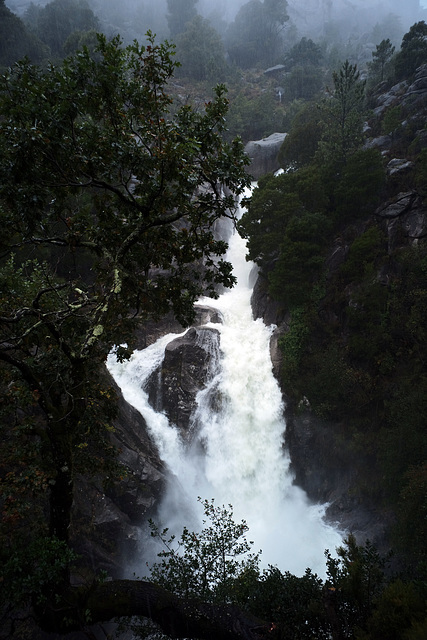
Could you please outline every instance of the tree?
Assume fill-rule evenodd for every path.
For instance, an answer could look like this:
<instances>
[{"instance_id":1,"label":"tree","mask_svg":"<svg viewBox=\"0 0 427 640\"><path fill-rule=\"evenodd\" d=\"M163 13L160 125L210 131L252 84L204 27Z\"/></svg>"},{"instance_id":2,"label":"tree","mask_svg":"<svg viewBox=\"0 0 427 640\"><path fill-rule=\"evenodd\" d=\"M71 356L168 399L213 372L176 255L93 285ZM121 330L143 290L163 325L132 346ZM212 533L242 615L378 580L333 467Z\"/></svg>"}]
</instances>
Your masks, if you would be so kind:
<instances>
[{"instance_id":1,"label":"tree","mask_svg":"<svg viewBox=\"0 0 427 640\"><path fill-rule=\"evenodd\" d=\"M64 56L63 46L68 37L75 31L82 32L99 28L99 24L98 20L90 8L87 0L54 0L43 7L37 7L36 11L32 5L25 15L27 26L33 30L43 43L47 44L50 48L52 55L61 58Z\"/></svg>"},{"instance_id":2,"label":"tree","mask_svg":"<svg viewBox=\"0 0 427 640\"><path fill-rule=\"evenodd\" d=\"M311 100L318 94L322 86L322 78L317 66L311 65L295 65L290 72L286 75L284 83L285 90L284 94L285 98L290 101L299 99L306 100Z\"/></svg>"},{"instance_id":3,"label":"tree","mask_svg":"<svg viewBox=\"0 0 427 640\"><path fill-rule=\"evenodd\" d=\"M171 37L174 38L179 34L185 31L186 25L194 19L197 14L196 5L199 0L167 0L168 13L167 14L167 20Z\"/></svg>"},{"instance_id":4,"label":"tree","mask_svg":"<svg viewBox=\"0 0 427 640\"><path fill-rule=\"evenodd\" d=\"M356 65L351 65L347 59L338 71L333 72L334 88L329 99L323 105L323 111L325 127L320 147L321 156L328 162L341 167L345 164L347 157L359 147L362 141L362 120L364 101L365 82L360 79L360 75Z\"/></svg>"},{"instance_id":5,"label":"tree","mask_svg":"<svg viewBox=\"0 0 427 640\"><path fill-rule=\"evenodd\" d=\"M28 56L33 62L38 63L48 54L48 50L36 36L26 29L25 25L19 17L15 15L5 5L4 0L0 0L0 69L8 67L21 58Z\"/></svg>"},{"instance_id":6,"label":"tree","mask_svg":"<svg viewBox=\"0 0 427 640\"><path fill-rule=\"evenodd\" d=\"M63 50L66 55L70 55L86 47L92 52L94 52L98 44L97 33L94 29L90 31L73 31L63 44Z\"/></svg>"},{"instance_id":7,"label":"tree","mask_svg":"<svg viewBox=\"0 0 427 640\"><path fill-rule=\"evenodd\" d=\"M400 51L396 54L395 65L396 78L399 80L412 75L419 66L425 63L427 52L427 25L424 21L420 21L411 26L409 30L403 37Z\"/></svg>"},{"instance_id":8,"label":"tree","mask_svg":"<svg viewBox=\"0 0 427 640\"><path fill-rule=\"evenodd\" d=\"M221 39L217 32L210 26L209 22L197 14L191 21L187 23L186 28L182 33L178 34L176 41L176 49L177 57L182 65L180 73L197 81L208 81L217 82L224 79L226 68L226 64L224 52L224 47Z\"/></svg>"},{"instance_id":9,"label":"tree","mask_svg":"<svg viewBox=\"0 0 427 640\"><path fill-rule=\"evenodd\" d=\"M304 37L292 47L286 56L285 63L288 72L285 77L285 97L288 101L300 99L309 100L321 89L322 83L322 74L320 70L321 61L323 56L320 47L311 40Z\"/></svg>"},{"instance_id":10,"label":"tree","mask_svg":"<svg viewBox=\"0 0 427 640\"><path fill-rule=\"evenodd\" d=\"M316 153L322 133L322 124L319 120L320 114L317 105L312 103L305 103L298 111L292 121L289 132L282 144L278 157L280 163L283 168L298 168L312 162Z\"/></svg>"},{"instance_id":11,"label":"tree","mask_svg":"<svg viewBox=\"0 0 427 640\"><path fill-rule=\"evenodd\" d=\"M2 534L2 566L12 556L19 566L21 554L34 538L59 549L55 577L50 570L51 560L44 561L45 577L37 594L31 591L44 627L65 631L67 618L72 628L80 614L75 597L89 598L68 585L69 561L64 552L68 548L75 474L92 472L104 474L115 458L107 439L116 402L100 372L112 345L131 341L135 322L173 310L183 325L192 320L194 302L204 290L215 295L216 284L232 285L231 266L221 258L227 246L214 238L212 227L217 218L233 216L236 198L250 181L245 172L246 159L240 140L224 143L222 137L227 106L224 87L217 87L214 98L200 114L185 106L170 116L172 100L164 88L175 70L171 46L155 44L150 33L146 48L135 44L123 49L118 37L108 42L101 35L94 57L86 49L65 60L62 66L42 70L23 60L1 78L0 107L0 210L2 225L0 276L0 365L4 395L2 436L11 445L3 452L0 466L5 513ZM54 614L55 595L71 599L71 610ZM123 582L116 588L125 591L126 610L138 588ZM92 617L118 615L117 604L112 605ZM36 571L40 559L34 555L26 565L29 572ZM123 346L117 352L120 359L130 354ZM115 593L115 586L102 586L103 592ZM8 595L5 573L2 592Z\"/></svg>"},{"instance_id":12,"label":"tree","mask_svg":"<svg viewBox=\"0 0 427 640\"><path fill-rule=\"evenodd\" d=\"M236 588L240 591L241 602L248 602L251 611L256 614L262 612L272 619L281 631L281 639L286 640L313 640L326 640L331 638L331 629L324 610L323 595L323 581L308 568L302 577L295 576L288 572L283 573L276 567L270 566L260 574L245 572L237 582Z\"/></svg>"},{"instance_id":13,"label":"tree","mask_svg":"<svg viewBox=\"0 0 427 640\"><path fill-rule=\"evenodd\" d=\"M389 38L382 40L380 44L376 46L376 50L372 52L372 56L373 60L370 64L370 70L376 77L377 75L381 83L384 79L385 70L392 57L394 53L395 49Z\"/></svg>"},{"instance_id":14,"label":"tree","mask_svg":"<svg viewBox=\"0 0 427 640\"><path fill-rule=\"evenodd\" d=\"M306 65L318 67L320 66L323 56L320 47L314 43L311 39L304 37L292 47L286 57L286 63L289 69L296 65L300 65L304 66Z\"/></svg>"},{"instance_id":15,"label":"tree","mask_svg":"<svg viewBox=\"0 0 427 640\"><path fill-rule=\"evenodd\" d=\"M363 629L369 616L373 610L375 598L381 593L385 580L384 570L387 563L387 558L381 557L374 545L368 540L365 545L358 545L354 536L350 534L344 539L344 544L337 549L337 557L333 558L329 552L324 552L327 559L327 579L325 583L325 588L329 593L325 600L325 605L329 618L333 622L334 638L353 637L351 632L357 629Z\"/></svg>"},{"instance_id":16,"label":"tree","mask_svg":"<svg viewBox=\"0 0 427 640\"><path fill-rule=\"evenodd\" d=\"M268 174L260 179L257 186L254 190L249 204L239 223L239 233L248 240L248 258L256 262L262 268L268 268L269 264L277 259L280 249L280 244L283 238L289 220L294 213L302 209L301 202L291 185L287 186L291 179L286 175L276 176Z\"/></svg>"},{"instance_id":17,"label":"tree","mask_svg":"<svg viewBox=\"0 0 427 640\"><path fill-rule=\"evenodd\" d=\"M204 526L200 532L191 532L185 526L177 545L175 543L175 536L168 537L168 530L159 531L155 524L151 520L151 535L160 540L165 549L157 554L162 560L151 567L151 579L157 584L180 596L191 597L199 597L208 602L231 602L234 581L246 571L258 571L259 554L250 554L251 544L245 538L248 528L246 522L235 523L233 517L233 509L230 504L228 508L215 506L214 501L200 499L206 519L202 521Z\"/></svg>"},{"instance_id":18,"label":"tree","mask_svg":"<svg viewBox=\"0 0 427 640\"><path fill-rule=\"evenodd\" d=\"M233 62L242 68L247 68L261 64L274 64L281 53L283 44L282 33L285 22L289 19L287 13L287 0L250 0L240 8L233 23L229 27L226 39L228 52Z\"/></svg>"},{"instance_id":19,"label":"tree","mask_svg":"<svg viewBox=\"0 0 427 640\"><path fill-rule=\"evenodd\" d=\"M269 291L275 299L286 305L287 309L300 306L309 301L313 284L319 277L324 266L324 253L325 241L330 231L330 222L326 216L320 213L314 213L302 211L291 218L287 226L280 248L280 254L269 277Z\"/></svg>"},{"instance_id":20,"label":"tree","mask_svg":"<svg viewBox=\"0 0 427 640\"><path fill-rule=\"evenodd\" d=\"M322 228L319 234L317 227L317 221L323 220L323 216L311 218L306 218L305 213L316 214L322 211L326 205L327 201L321 173L315 166L307 166L297 171L285 173L278 176L268 174L260 179L257 186L254 190L246 211L239 222L239 232L248 239L248 257L256 262L263 269L269 270L280 258L281 249L289 228L293 226L299 236L298 240L302 240L301 231L307 241L320 242L327 225ZM315 226L311 231L311 221Z\"/></svg>"},{"instance_id":21,"label":"tree","mask_svg":"<svg viewBox=\"0 0 427 640\"><path fill-rule=\"evenodd\" d=\"M230 108L227 121L231 132L235 135L239 134L245 143L251 140L257 140L267 136L278 130L282 130L283 116L283 107L276 99L273 92L269 91L261 91L257 95L253 95L252 90L247 91L247 88L242 88L230 101Z\"/></svg>"},{"instance_id":22,"label":"tree","mask_svg":"<svg viewBox=\"0 0 427 640\"><path fill-rule=\"evenodd\" d=\"M368 214L372 213L380 203L380 198L382 194L386 179L385 170L381 153L376 149L359 149L348 158L347 163L342 172L341 178L337 184L335 191L336 212L339 219L365 218Z\"/></svg>"}]
</instances>

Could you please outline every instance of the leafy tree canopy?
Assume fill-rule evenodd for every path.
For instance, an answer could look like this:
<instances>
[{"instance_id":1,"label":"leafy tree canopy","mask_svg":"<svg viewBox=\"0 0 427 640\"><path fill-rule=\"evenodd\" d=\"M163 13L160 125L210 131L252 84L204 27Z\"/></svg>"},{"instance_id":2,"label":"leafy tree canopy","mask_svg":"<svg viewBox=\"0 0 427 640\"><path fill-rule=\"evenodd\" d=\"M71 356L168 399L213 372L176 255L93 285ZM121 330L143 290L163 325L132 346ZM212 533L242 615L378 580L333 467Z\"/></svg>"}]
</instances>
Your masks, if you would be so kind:
<instances>
[{"instance_id":1,"label":"leafy tree canopy","mask_svg":"<svg viewBox=\"0 0 427 640\"><path fill-rule=\"evenodd\" d=\"M2 537L2 560L20 553L35 536L45 536L68 545L75 473L92 471L106 474L107 459L115 460L107 439L115 409L114 397L99 372L112 345L131 340L135 317L161 316L172 309L184 325L192 319L194 301L204 291L215 294L217 284L232 286L231 265L223 260L226 244L214 238L212 227L217 218L234 215L235 199L250 181L245 172L246 161L240 140L223 143L227 101L224 87L217 87L213 100L199 113L186 105L171 116L172 101L165 88L176 67L169 44L156 44L150 33L147 46L122 47L118 37L109 42L101 35L94 56L86 49L44 72L27 61L20 62L2 77L0 91L0 212L2 224L0 275L0 364L5 401L2 405L2 440L11 444L2 451L3 496L6 500ZM67 571L61 563L60 575L41 584L53 604L55 593L67 583ZM129 354L122 348L118 349L119 358Z\"/></svg>"},{"instance_id":2,"label":"leafy tree canopy","mask_svg":"<svg viewBox=\"0 0 427 640\"><path fill-rule=\"evenodd\" d=\"M388 38L381 41L379 45L377 45L375 51L372 52L372 61L369 65L370 72L381 82L384 80L386 69L391 60L395 50L395 48L392 44L389 38Z\"/></svg>"},{"instance_id":3,"label":"leafy tree canopy","mask_svg":"<svg viewBox=\"0 0 427 640\"><path fill-rule=\"evenodd\" d=\"M177 36L176 41L176 50L177 56L182 66L180 70L181 74L197 81L207 81L218 82L223 80L226 72L226 66L224 46L219 34L210 26L209 22L197 14L191 21L187 23L184 31Z\"/></svg>"},{"instance_id":4,"label":"leafy tree canopy","mask_svg":"<svg viewBox=\"0 0 427 640\"><path fill-rule=\"evenodd\" d=\"M48 50L37 37L26 28L22 20L10 11L6 6L4 0L0 0L0 69L5 68L11 65L17 60L26 56L36 63L39 63L48 54Z\"/></svg>"},{"instance_id":5,"label":"leafy tree canopy","mask_svg":"<svg viewBox=\"0 0 427 640\"><path fill-rule=\"evenodd\" d=\"M261 64L267 65L276 63L282 52L282 31L285 23L288 19L286 0L250 0L239 9L234 22L230 26L227 33L227 49L232 61L242 68L247 68Z\"/></svg>"},{"instance_id":6,"label":"leafy tree canopy","mask_svg":"<svg viewBox=\"0 0 427 640\"><path fill-rule=\"evenodd\" d=\"M179 34L185 31L187 24L193 20L197 14L196 4L198 3L198 0L167 0L167 6L168 10L167 19L171 37L174 38Z\"/></svg>"},{"instance_id":7,"label":"leafy tree canopy","mask_svg":"<svg viewBox=\"0 0 427 640\"><path fill-rule=\"evenodd\" d=\"M291 123L290 130L281 147L278 158L281 165L284 169L293 168L298 168L313 161L322 133L322 126L319 109L317 105L310 102L302 105L294 117Z\"/></svg>"},{"instance_id":8,"label":"leafy tree canopy","mask_svg":"<svg viewBox=\"0 0 427 640\"><path fill-rule=\"evenodd\" d=\"M399 80L405 77L412 75L418 67L425 62L427 54L427 25L424 21L420 21L411 26L409 30L403 37L400 51L396 54L395 67L396 75Z\"/></svg>"},{"instance_id":9,"label":"leafy tree canopy","mask_svg":"<svg viewBox=\"0 0 427 640\"><path fill-rule=\"evenodd\" d=\"M99 29L99 23L97 19L86 0L54 0L43 7L31 5L25 14L24 19L28 27L39 37L41 41L49 46L52 55L56 57L62 58L64 54L63 46L68 37L75 31L81 32Z\"/></svg>"},{"instance_id":10,"label":"leafy tree canopy","mask_svg":"<svg viewBox=\"0 0 427 640\"><path fill-rule=\"evenodd\" d=\"M237 577L247 571L258 570L259 554L250 553L251 545L246 538L248 527L245 521L234 523L232 506L218 507L212 501L199 499L204 511L203 529L198 533L190 531L185 526L177 545L174 536L168 536L168 529L160 531L151 520L151 535L160 540L164 548L159 554L160 562L151 566L151 577L154 582L180 595L188 597L200 597L204 600L213 602L218 601L226 602L231 600L233 591L232 586Z\"/></svg>"},{"instance_id":11,"label":"leafy tree canopy","mask_svg":"<svg viewBox=\"0 0 427 640\"><path fill-rule=\"evenodd\" d=\"M320 46L316 44L309 38L303 37L299 42L292 47L286 57L286 62L288 67L291 68L296 65L312 65L318 67L322 61L322 52Z\"/></svg>"},{"instance_id":12,"label":"leafy tree canopy","mask_svg":"<svg viewBox=\"0 0 427 640\"><path fill-rule=\"evenodd\" d=\"M357 65L351 65L347 59L339 69L333 73L333 80L334 86L329 98L323 104L323 118L325 126L319 151L324 162L335 163L339 168L345 164L347 157L359 147L362 141L362 124L364 101L365 81L361 80Z\"/></svg>"}]
</instances>

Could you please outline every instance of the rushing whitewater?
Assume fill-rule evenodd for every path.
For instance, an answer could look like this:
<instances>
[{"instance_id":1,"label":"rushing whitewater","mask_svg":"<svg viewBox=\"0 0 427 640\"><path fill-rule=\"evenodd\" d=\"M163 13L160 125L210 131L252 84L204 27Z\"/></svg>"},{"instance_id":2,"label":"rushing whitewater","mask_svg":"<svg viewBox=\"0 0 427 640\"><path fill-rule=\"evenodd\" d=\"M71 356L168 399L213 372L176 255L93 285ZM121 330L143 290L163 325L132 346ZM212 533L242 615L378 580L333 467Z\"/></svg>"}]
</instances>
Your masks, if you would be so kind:
<instances>
[{"instance_id":1,"label":"rushing whitewater","mask_svg":"<svg viewBox=\"0 0 427 640\"><path fill-rule=\"evenodd\" d=\"M238 284L215 300L204 298L199 304L217 308L223 319L223 324L208 324L220 332L219 360L214 367L208 385L198 396L198 405L193 418L194 435L190 444L182 439L178 430L164 415L153 410L143 389L145 380L161 364L166 344L179 334L169 334L144 350L134 353L130 362L119 364L112 354L107 364L126 400L142 413L162 459L170 469L172 480L159 512L160 525L169 527L179 534L184 525L194 529L200 526L197 497L214 498L217 505L233 505L236 520L246 519L249 527L249 539L254 541L253 551L262 550L262 565L272 564L301 576L307 567L323 576L325 571L324 549L333 550L343 541L338 531L324 522L324 506L311 504L302 490L293 484L289 458L284 447L285 427L282 396L272 371L269 344L273 327L267 327L261 319L253 320L250 301L251 295L250 276L254 265L245 260L246 244L236 232L230 239L227 258L233 265ZM212 394L222 399L220 403L211 401Z\"/></svg>"}]
</instances>

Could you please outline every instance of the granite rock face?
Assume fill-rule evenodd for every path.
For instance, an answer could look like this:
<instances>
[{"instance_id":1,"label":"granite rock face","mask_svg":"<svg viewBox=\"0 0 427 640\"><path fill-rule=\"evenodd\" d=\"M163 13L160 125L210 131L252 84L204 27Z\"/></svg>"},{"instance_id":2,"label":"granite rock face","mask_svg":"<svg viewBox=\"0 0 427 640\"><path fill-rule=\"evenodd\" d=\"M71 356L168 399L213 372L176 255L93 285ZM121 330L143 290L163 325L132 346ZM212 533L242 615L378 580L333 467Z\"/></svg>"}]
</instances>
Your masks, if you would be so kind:
<instances>
[{"instance_id":1,"label":"granite rock face","mask_svg":"<svg viewBox=\"0 0 427 640\"><path fill-rule=\"evenodd\" d=\"M191 417L196 407L196 397L198 392L204 388L212 373L212 368L218 360L219 348L219 332L213 328L201 327L192 327L182 336L175 339L167 345L163 362L159 369L154 371L150 377L147 386L151 405L157 410L162 410L167 416L169 420L180 428L184 435L191 426Z\"/></svg>"},{"instance_id":2,"label":"granite rock face","mask_svg":"<svg viewBox=\"0 0 427 640\"><path fill-rule=\"evenodd\" d=\"M404 244L414 245L420 240L426 237L427 233L427 208L423 201L423 198L415 191L408 192L400 193L380 206L375 213L376 216L380 221L386 232L388 240L388 250L390 254L397 246Z\"/></svg>"},{"instance_id":3,"label":"granite rock face","mask_svg":"<svg viewBox=\"0 0 427 640\"><path fill-rule=\"evenodd\" d=\"M252 162L248 168L248 172L256 179L267 173L277 171L280 167L278 160L278 154L281 146L287 134L285 133L275 133L261 140L253 141L248 142L244 150Z\"/></svg>"},{"instance_id":4,"label":"granite rock face","mask_svg":"<svg viewBox=\"0 0 427 640\"><path fill-rule=\"evenodd\" d=\"M77 477L75 486L72 540L77 541L76 551L84 557L86 566L92 566L94 571L104 570L113 577L121 577L126 571L126 566L138 549L138 542L141 523L153 512L165 486L167 473L147 432L146 424L140 413L125 401L117 388L119 403L118 417L114 420L114 431L110 434L111 441L118 451L118 461L123 467L122 480L110 483L102 483L100 478L89 478Z\"/></svg>"}]
</instances>

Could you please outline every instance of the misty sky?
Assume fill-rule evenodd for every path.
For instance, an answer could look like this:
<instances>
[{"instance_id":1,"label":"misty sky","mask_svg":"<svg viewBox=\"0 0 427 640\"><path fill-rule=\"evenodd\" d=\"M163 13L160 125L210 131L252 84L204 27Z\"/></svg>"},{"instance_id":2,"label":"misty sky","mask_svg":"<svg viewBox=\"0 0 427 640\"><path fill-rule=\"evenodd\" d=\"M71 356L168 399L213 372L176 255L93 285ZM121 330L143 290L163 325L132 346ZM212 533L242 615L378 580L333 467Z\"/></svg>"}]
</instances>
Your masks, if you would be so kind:
<instances>
[{"instance_id":1,"label":"misty sky","mask_svg":"<svg viewBox=\"0 0 427 640\"><path fill-rule=\"evenodd\" d=\"M347 38L353 32L364 33L391 14L399 16L403 32L407 31L411 25L420 20L427 20L427 0L303 0L288 0L289 24L295 25L300 35L311 37L315 40L321 36L323 25L335 22L341 30L343 38ZM121 14L129 19L138 8L145 7L148 17L154 21L154 30L162 37L168 36L165 16L167 9L167 0L121 0L120 4L113 0L87 0L97 16L106 23L115 15ZM198 12L212 20L215 25L219 21L232 22L241 6L249 0L198 0L196 7ZM6 5L18 13L22 15L31 0L6 0ZM36 4L44 5L50 0L32 0ZM164 34L158 32L159 25ZM147 24L147 28L152 28L152 24Z\"/></svg>"}]
</instances>

